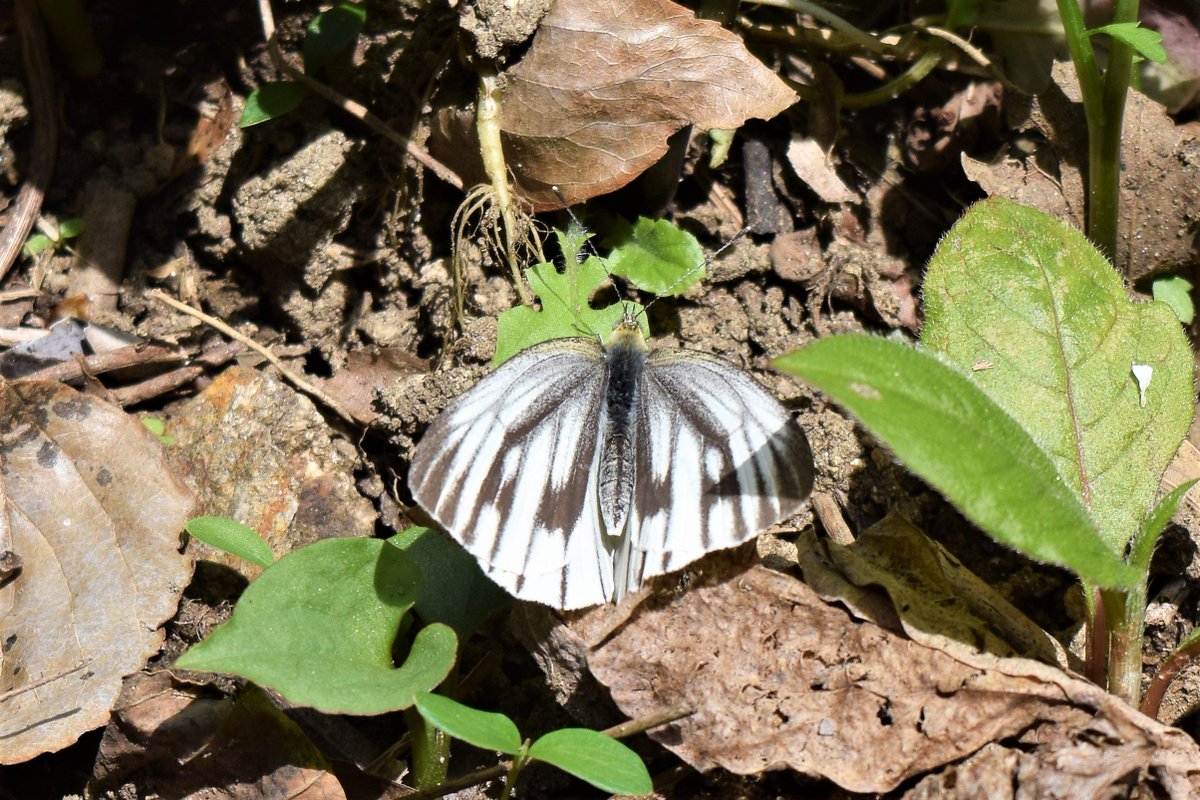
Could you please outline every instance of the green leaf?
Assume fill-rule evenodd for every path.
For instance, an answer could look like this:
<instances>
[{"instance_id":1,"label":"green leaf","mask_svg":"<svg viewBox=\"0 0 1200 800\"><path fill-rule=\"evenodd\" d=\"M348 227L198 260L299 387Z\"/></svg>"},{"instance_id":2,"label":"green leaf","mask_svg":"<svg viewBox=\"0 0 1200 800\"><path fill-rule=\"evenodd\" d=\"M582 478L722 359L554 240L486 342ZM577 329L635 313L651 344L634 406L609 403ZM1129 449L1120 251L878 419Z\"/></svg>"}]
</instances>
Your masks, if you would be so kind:
<instances>
[{"instance_id":1,"label":"green leaf","mask_svg":"<svg viewBox=\"0 0 1200 800\"><path fill-rule=\"evenodd\" d=\"M73 218L59 222L58 229L58 234L61 240L74 238L82 234L86 228L85 220L81 218Z\"/></svg>"},{"instance_id":2,"label":"green leaf","mask_svg":"<svg viewBox=\"0 0 1200 800\"><path fill-rule=\"evenodd\" d=\"M270 546L257 532L240 522L220 516L200 516L190 520L184 525L189 534L212 546L264 568L271 566L275 560L274 554Z\"/></svg>"},{"instance_id":3,"label":"green leaf","mask_svg":"<svg viewBox=\"0 0 1200 800\"><path fill-rule=\"evenodd\" d=\"M55 244L54 240L44 234L38 233L29 237L23 248L24 251L27 256L34 256L42 252Z\"/></svg>"},{"instance_id":4,"label":"green leaf","mask_svg":"<svg viewBox=\"0 0 1200 800\"><path fill-rule=\"evenodd\" d=\"M1166 303L1184 325L1190 325L1195 317L1195 307L1191 292L1193 288L1192 282L1179 275L1157 277L1152 283L1152 296L1154 300Z\"/></svg>"},{"instance_id":5,"label":"green leaf","mask_svg":"<svg viewBox=\"0 0 1200 800\"><path fill-rule=\"evenodd\" d=\"M719 169L726 161L735 139L736 129L713 129L708 131L710 142L710 152L708 164L710 169Z\"/></svg>"},{"instance_id":6,"label":"green leaf","mask_svg":"<svg viewBox=\"0 0 1200 800\"><path fill-rule=\"evenodd\" d=\"M1065 566L1093 583L1105 587L1135 585L1137 576L1099 536L1078 498L1063 483L1050 460L1023 429L968 378L934 356L899 343L862 335L842 335L820 340L775 360L775 366L820 388L857 417L913 471L939 491L969 519L993 537L1037 559Z\"/></svg>"},{"instance_id":7,"label":"green leaf","mask_svg":"<svg viewBox=\"0 0 1200 800\"><path fill-rule=\"evenodd\" d=\"M600 259L590 255L580 263L579 256L588 236L573 221L568 232L558 234L564 261L564 272L559 272L552 263L542 263L525 271L530 285L541 301L541 311L521 305L503 312L498 319L497 348L492 365L497 366L529 346L556 338L587 336L606 339L627 311L638 313L643 309L638 304L618 302L598 309L590 307L591 297L608 278L608 272ZM645 333L644 315L638 315Z\"/></svg>"},{"instance_id":8,"label":"green leaf","mask_svg":"<svg viewBox=\"0 0 1200 800\"><path fill-rule=\"evenodd\" d=\"M263 84L253 90L247 98L239 124L240 128L247 128L276 118L297 108L303 100L307 91L298 83L290 81L278 81Z\"/></svg>"},{"instance_id":9,"label":"green leaf","mask_svg":"<svg viewBox=\"0 0 1200 800\"><path fill-rule=\"evenodd\" d=\"M1199 481L1194 479L1185 482L1170 492L1161 499L1143 521L1130 549L1129 563L1144 576L1148 573L1152 556L1159 537L1173 516L1185 496Z\"/></svg>"},{"instance_id":10,"label":"green leaf","mask_svg":"<svg viewBox=\"0 0 1200 800\"><path fill-rule=\"evenodd\" d=\"M366 16L365 6L342 3L323 13L319 14L309 23L302 49L305 73L311 75L315 73L341 52L351 45L361 32Z\"/></svg>"},{"instance_id":11,"label":"green leaf","mask_svg":"<svg viewBox=\"0 0 1200 800\"><path fill-rule=\"evenodd\" d=\"M486 576L473 556L443 533L428 528L413 526L388 540L406 552L418 564L428 591L423 591L416 604L416 610L425 621L449 624L463 640L467 638L499 610L509 608L509 595Z\"/></svg>"},{"instance_id":12,"label":"green leaf","mask_svg":"<svg viewBox=\"0 0 1200 800\"><path fill-rule=\"evenodd\" d=\"M152 433L165 445L173 445L176 441L176 437L166 433L166 427L164 421L158 418L152 417L141 417L140 420L144 427Z\"/></svg>"},{"instance_id":13,"label":"green leaf","mask_svg":"<svg viewBox=\"0 0 1200 800\"><path fill-rule=\"evenodd\" d=\"M926 346L973 375L973 380L1028 431L1085 507L1110 549L1123 552L1155 497L1161 477L1190 426L1193 412L1193 356L1176 316L1164 303L1131 303L1121 278L1106 260L1077 230L1032 208L995 198L974 205L943 239L930 262L923 290L927 318L921 339ZM1134 367L1151 375L1147 385L1140 387Z\"/></svg>"},{"instance_id":14,"label":"green leaf","mask_svg":"<svg viewBox=\"0 0 1200 800\"><path fill-rule=\"evenodd\" d=\"M620 742L602 733L587 729L569 728L548 733L536 740L529 749L529 756L557 767L606 792L634 796L650 794L653 790L652 780L643 761L635 752Z\"/></svg>"},{"instance_id":15,"label":"green leaf","mask_svg":"<svg viewBox=\"0 0 1200 800\"><path fill-rule=\"evenodd\" d=\"M694 236L665 220L656 220L641 217L632 225L623 219L617 219L612 230L604 241L612 249L606 261L612 274L625 278L640 289L659 295L679 295L704 278L706 262L704 251Z\"/></svg>"},{"instance_id":16,"label":"green leaf","mask_svg":"<svg viewBox=\"0 0 1200 800\"><path fill-rule=\"evenodd\" d=\"M451 736L481 749L515 755L519 752L522 742L519 732L513 721L503 714L477 710L446 697L421 691L415 698L415 706L422 716L432 724Z\"/></svg>"},{"instance_id":17,"label":"green leaf","mask_svg":"<svg viewBox=\"0 0 1200 800\"><path fill-rule=\"evenodd\" d=\"M288 554L264 571L246 590L228 621L177 661L178 667L236 674L277 691L293 703L310 706L329 713L376 714L410 707L415 692L431 690L446 677L456 658L457 640L451 628L436 623L421 630L412 642L406 662L396 669L390 657L398 628L420 592L421 574L410 557L394 545L376 539L337 538L322 540Z\"/></svg>"},{"instance_id":18,"label":"green leaf","mask_svg":"<svg viewBox=\"0 0 1200 800\"><path fill-rule=\"evenodd\" d=\"M1115 23L1086 30L1087 35L1107 34L1113 38L1126 44L1139 55L1146 59L1159 64L1167 63L1167 54L1162 45L1162 37L1159 32L1141 27L1136 21L1125 23Z\"/></svg>"}]
</instances>

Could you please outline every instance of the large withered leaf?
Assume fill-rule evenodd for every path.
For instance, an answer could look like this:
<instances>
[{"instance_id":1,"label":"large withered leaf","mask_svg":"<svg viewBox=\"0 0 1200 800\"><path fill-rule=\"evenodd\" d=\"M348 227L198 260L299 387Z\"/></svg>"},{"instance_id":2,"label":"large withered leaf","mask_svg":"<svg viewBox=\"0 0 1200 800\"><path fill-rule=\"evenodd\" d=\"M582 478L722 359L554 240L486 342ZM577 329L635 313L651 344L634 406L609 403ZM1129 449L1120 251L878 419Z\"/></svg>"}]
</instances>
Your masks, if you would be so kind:
<instances>
[{"instance_id":1,"label":"large withered leaf","mask_svg":"<svg viewBox=\"0 0 1200 800\"><path fill-rule=\"evenodd\" d=\"M889 792L910 778L957 762L988 745L1024 735L1046 773L1020 779L1049 786L1072 779L1097 789L1079 796L1128 796L1126 779L1164 790L1162 797L1192 797L1200 787L1200 750L1188 735L1147 718L1093 684L1035 660L997 655L925 631L919 641L896 630L901 610L882 597L868 604L863 591L846 582L838 594L856 595L851 612L793 577L755 565L742 573L724 567L710 557L703 582L681 596L645 602L590 652L587 665L627 716L638 718L681 707L695 712L649 734L696 769L725 768L741 775L783 768L828 778L851 792ZM1120 752L1126 768L1114 774L1106 754ZM1086 747L1098 739L1104 747Z\"/></svg>"},{"instance_id":2,"label":"large withered leaf","mask_svg":"<svg viewBox=\"0 0 1200 800\"><path fill-rule=\"evenodd\" d=\"M192 496L167 468L160 442L138 421L115 406L55 383L34 382L14 384L0 382L0 472L13 549L23 560L23 569L0 588L0 763L16 763L74 742L82 733L104 724L120 689L122 677L139 669L162 644L161 623L173 615L192 566L180 553L180 533L191 509Z\"/></svg>"},{"instance_id":3,"label":"large withered leaf","mask_svg":"<svg viewBox=\"0 0 1200 800\"><path fill-rule=\"evenodd\" d=\"M771 119L796 101L795 93L748 51L740 38L714 22L696 19L691 11L668 0L627 0L618 4L601 0L558 0L544 18L525 57L505 73L499 96L500 124L508 164L522 193L537 207L558 208L562 202L549 188L556 185L570 205L624 186L665 154L669 136L689 123L705 130L739 128L748 118Z\"/></svg>"}]
</instances>

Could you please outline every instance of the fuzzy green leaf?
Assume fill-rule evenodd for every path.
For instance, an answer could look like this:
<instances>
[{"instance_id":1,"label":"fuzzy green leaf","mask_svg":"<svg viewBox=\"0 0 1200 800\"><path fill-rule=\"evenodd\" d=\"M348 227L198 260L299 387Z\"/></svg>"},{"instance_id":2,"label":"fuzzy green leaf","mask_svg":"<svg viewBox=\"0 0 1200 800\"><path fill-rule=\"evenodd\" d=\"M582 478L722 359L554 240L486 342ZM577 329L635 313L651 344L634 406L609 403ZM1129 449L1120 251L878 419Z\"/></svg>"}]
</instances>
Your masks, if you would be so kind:
<instances>
[{"instance_id":1,"label":"fuzzy green leaf","mask_svg":"<svg viewBox=\"0 0 1200 800\"><path fill-rule=\"evenodd\" d=\"M263 84L255 88L247 98L239 124L240 128L247 128L276 118L297 108L306 96L306 89L298 83L289 81L278 81Z\"/></svg>"},{"instance_id":2,"label":"fuzzy green leaf","mask_svg":"<svg viewBox=\"0 0 1200 800\"><path fill-rule=\"evenodd\" d=\"M34 256L53 246L56 242L41 232L30 236L27 240L23 248L24 251L27 256Z\"/></svg>"},{"instance_id":3,"label":"fuzzy green leaf","mask_svg":"<svg viewBox=\"0 0 1200 800\"><path fill-rule=\"evenodd\" d=\"M635 752L620 742L600 732L582 728L567 728L548 733L533 742L529 750L530 757L552 765L581 779L606 792L623 795L647 795L653 791L653 784L645 764Z\"/></svg>"},{"instance_id":4,"label":"fuzzy green leaf","mask_svg":"<svg viewBox=\"0 0 1200 800\"><path fill-rule=\"evenodd\" d=\"M58 233L60 240L74 238L82 234L86 227L86 223L84 219L80 218L71 218L60 222L58 226Z\"/></svg>"},{"instance_id":5,"label":"fuzzy green leaf","mask_svg":"<svg viewBox=\"0 0 1200 800\"><path fill-rule=\"evenodd\" d=\"M1082 502L1110 549L1123 551L1155 497L1161 476L1190 426L1193 410L1192 354L1175 315L1165 303L1131 303L1121 279L1102 255L1075 229L1032 208L995 198L976 204L943 239L929 265L923 291L926 310L923 344L965 370L975 368L971 378L999 405L1020 423L1056 465L1058 474Z\"/></svg>"},{"instance_id":6,"label":"fuzzy green leaf","mask_svg":"<svg viewBox=\"0 0 1200 800\"><path fill-rule=\"evenodd\" d=\"M911 470L932 485L973 522L996 539L1041 560L1065 566L1098 586L1133 586L1138 577L1099 536L1077 496L1063 482L1052 463L1021 426L961 372L932 355L896 342L860 335L841 335L818 341L775 360L775 366L820 388L861 420L870 431L886 443Z\"/></svg>"},{"instance_id":7,"label":"fuzzy green leaf","mask_svg":"<svg viewBox=\"0 0 1200 800\"><path fill-rule=\"evenodd\" d=\"M1143 521L1133 542L1130 549L1129 563L1143 575L1148 573L1152 556L1159 537L1168 524L1186 495L1186 494L1199 482L1194 479L1185 482L1170 492L1161 499Z\"/></svg>"},{"instance_id":8,"label":"fuzzy green leaf","mask_svg":"<svg viewBox=\"0 0 1200 800\"><path fill-rule=\"evenodd\" d=\"M413 640L406 661L398 668L392 664L392 649L400 624L420 593L421 575L412 559L395 545L375 539L336 538L322 540L288 554L264 571L244 592L230 620L176 661L180 668L236 674L277 691L292 702L330 713L375 714L410 707L415 692L431 690L446 677L456 658L457 640L452 629L436 623L421 630Z\"/></svg>"},{"instance_id":9,"label":"fuzzy green leaf","mask_svg":"<svg viewBox=\"0 0 1200 800\"><path fill-rule=\"evenodd\" d=\"M612 248L606 261L612 274L622 277L641 289L659 296L681 294L705 277L705 253L695 237L665 220L656 220L640 217L633 225L619 218L604 243Z\"/></svg>"},{"instance_id":10,"label":"fuzzy green leaf","mask_svg":"<svg viewBox=\"0 0 1200 800\"><path fill-rule=\"evenodd\" d=\"M451 736L481 749L514 755L519 752L522 742L519 732L513 721L503 714L474 709L444 696L421 692L415 696L415 706L422 716L433 725Z\"/></svg>"},{"instance_id":11,"label":"fuzzy green leaf","mask_svg":"<svg viewBox=\"0 0 1200 800\"><path fill-rule=\"evenodd\" d=\"M184 525L189 534L210 545L230 554L265 568L274 563L275 557L270 545L254 530L235 520L217 516L200 516L190 520Z\"/></svg>"}]
</instances>

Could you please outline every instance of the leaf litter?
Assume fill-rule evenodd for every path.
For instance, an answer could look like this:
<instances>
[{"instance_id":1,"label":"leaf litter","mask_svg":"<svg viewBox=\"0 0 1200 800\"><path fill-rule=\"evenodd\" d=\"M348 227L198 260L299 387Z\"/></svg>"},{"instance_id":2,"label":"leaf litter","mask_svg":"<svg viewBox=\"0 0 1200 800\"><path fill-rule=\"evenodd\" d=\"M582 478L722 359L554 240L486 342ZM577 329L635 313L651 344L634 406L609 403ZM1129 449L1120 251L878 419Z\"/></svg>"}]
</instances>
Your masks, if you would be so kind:
<instances>
[{"instance_id":1,"label":"leaf litter","mask_svg":"<svg viewBox=\"0 0 1200 800\"><path fill-rule=\"evenodd\" d=\"M55 383L0 383L0 437L4 506L14 550L22 560L21 571L0 586L0 638L5 644L0 656L1 763L17 763L43 752L60 749L106 721L124 676L137 671L163 644L162 624L173 615L191 573L191 559L182 555L180 533L192 507L192 494L174 475L166 461L161 443L136 419L109 404ZM41 689L25 686L35 681L48 681Z\"/></svg>"},{"instance_id":2,"label":"leaf litter","mask_svg":"<svg viewBox=\"0 0 1200 800\"><path fill-rule=\"evenodd\" d=\"M626 713L677 699L702 702L699 712L655 735L690 763L758 773L764 762L802 772L908 797L977 796L1063 796L1126 790L1132 783L1185 797L1196 762L1190 740L1109 703L1099 691L1022 655L1060 663L1069 658L960 567L978 565L945 553L902 526L843 550L802 539L805 577L819 596L787 574L722 567L722 556L658 586L658 598L621 608L614 619L552 626L537 656L568 711L597 727L620 718L588 667L603 678ZM382 156L365 166L355 136L315 111L300 124L219 135L182 215L172 202L143 204L136 213L159 223L160 236L135 229L134 261L182 265L167 275L224 315L251 320L262 340L288 340L292 355L347 378L370 371L346 358L346 348L365 342L426 358L444 323L437 207L448 200ZM906 147L931 177L971 196L950 155L990 162L961 129L992 112L997 84L978 83L974 95L951 75L933 76L934 91L913 100L922 114L859 116L849 128L837 102L844 78L821 62L829 90L808 106L811 138L766 126L756 129L763 171L754 177L796 248L752 246L747 263L679 303L655 309L666 335L752 365L814 333L873 325L919 329L914 292L924 254L962 207L915 180L895 154ZM628 118L614 118L609 140L582 130L598 111L562 74L562 55L603 53L583 21L637 35L632 18L614 21L600 5L560 3L544 38L504 71L511 139L523 156L509 164L534 189L569 172L581 198L607 191L639 172L674 129L722 123L710 106L751 83L733 128L748 116L774 116L793 99L733 35L674 16L676 7L660 2L640 6L673 46L690 30L731 51L735 80L704 74L683 109L668 108L645 139L629 136L629 122L662 100L662 92L619 94ZM256 785L323 786L331 774L287 738L287 722L260 706L230 722L205 756L187 757L228 717L230 702L203 709L205 735L178 746L164 740L195 695L161 672L129 704L122 702L105 741L125 724L143 740L107 778L165 792L181 785L138 780L138 766L158 764L165 776L182 758L197 775L255 795ZM248 415L248 425L198 413L188 441L194 448L213 419L250 447L205 452L204 459L264 460L265 485L284 489L282 507L256 506L263 518L277 521L333 514L368 533L372 518L344 492L364 468L346 449L312 473L296 453L312 447L323 424L309 406L298 410L277 390L233 372L213 385L205 402L242 396L234 416ZM893 505L928 523L929 496L821 400L784 379L773 386L799 410L814 437L832 502L860 530ZM451 351L465 367L401 379L421 391L406 405L404 388L390 391L398 451L403 454L438 407L482 372L494 349L494 322L481 316ZM724 233L743 187L735 173L708 170L691 148L676 217ZM1026 159L1022 174L1059 198L1065 216L1082 207L1082 185L1068 148L1058 147L1063 172L1046 168L1046 151ZM502 22L503 10L481 2L473 26L502 66L545 8L530 7L519 25ZM1192 223L1189 187L1173 185L1182 201L1160 230L1131 234L1148 253L1185 253L1187 243L1167 241ZM512 287L472 264L475 309L489 313L512 302ZM389 219L389 237L371 238L380 220L370 214L393 200L372 167L401 173L397 207L411 201L411 217ZM400 81L407 63L387 34L376 33L365 50L367 62ZM1169 135L1129 158L1149 160L1165 146L1190 170L1187 137L1172 145L1168 120L1150 112L1141 126ZM616 66L583 63L624 90L650 46ZM378 474L358 486L404 524ZM146 724L129 725L129 710L150 696L165 702ZM1068 142L1056 120L1025 129L1031 141ZM264 58L250 59L238 83L271 77ZM916 561L935 564L945 583L920 583L927 573L902 568ZM519 609L513 623L536 640L535 609ZM607 161L592 158L612 141L637 145ZM1006 65L1025 63L1016 42L999 44ZM150 309L145 323L178 335L178 326ZM1049 58L1039 58L1027 81L1048 80ZM250 731L256 745L239 754L228 744ZM121 307L128 313L142 302L126 284ZM792 80L809 67L793 60L779 69ZM231 760L228 772L204 772L215 758ZM253 273L241 266L222 267L235 255L248 256ZM397 94L371 77L375 99ZM453 148L469 153L478 149L455 133ZM296 228L282 207L305 217L307 230ZM665 63L678 69L687 51L671 51ZM882 138L881 128L912 134L903 141ZM539 202L556 210L561 201L543 191ZM537 147L542 135L558 136L558 146ZM204 90L214 98L228 93L215 82ZM890 536L906 543L874 552ZM1163 181L1141 178L1141 192ZM779 788L763 775L753 785ZM125 148L137 143L108 131ZM308 434L280 435L294 425ZM520 693L502 685L498 698Z\"/></svg>"}]
</instances>

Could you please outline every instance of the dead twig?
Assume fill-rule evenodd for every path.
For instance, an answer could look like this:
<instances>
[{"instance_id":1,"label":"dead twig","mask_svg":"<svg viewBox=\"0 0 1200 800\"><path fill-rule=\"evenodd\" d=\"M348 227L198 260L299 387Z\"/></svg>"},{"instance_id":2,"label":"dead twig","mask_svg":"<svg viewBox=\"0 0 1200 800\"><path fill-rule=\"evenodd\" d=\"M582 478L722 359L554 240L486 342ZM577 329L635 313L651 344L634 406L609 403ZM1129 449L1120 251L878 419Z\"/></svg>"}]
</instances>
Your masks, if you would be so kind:
<instances>
[{"instance_id":1,"label":"dead twig","mask_svg":"<svg viewBox=\"0 0 1200 800\"><path fill-rule=\"evenodd\" d=\"M31 100L33 123L33 148L25 180L12 208L9 222L0 233L0 279L4 276L15 262L39 214L45 194L52 177L57 143L57 111L54 105L53 76L38 10L33 0L16 0L16 23L22 46L22 53Z\"/></svg>"},{"instance_id":2,"label":"dead twig","mask_svg":"<svg viewBox=\"0 0 1200 800\"><path fill-rule=\"evenodd\" d=\"M175 299L158 290L149 290L147 296L201 321L230 338L258 353L279 370L283 377L298 389L318 401L332 411L344 421L356 427L366 425L364 421L358 419L322 390L304 378L288 369L272 351L241 333L222 321Z\"/></svg>"},{"instance_id":3,"label":"dead twig","mask_svg":"<svg viewBox=\"0 0 1200 800\"><path fill-rule=\"evenodd\" d=\"M54 381L67 382L132 366L186 360L187 356L179 350L158 345L144 344L135 344L107 352L94 354L87 357L81 356L46 367L24 376L20 380Z\"/></svg>"},{"instance_id":4,"label":"dead twig","mask_svg":"<svg viewBox=\"0 0 1200 800\"><path fill-rule=\"evenodd\" d=\"M244 346L239 341L222 344L200 355L187 365L135 384L110 390L110 398L123 408L158 397L199 378L213 367L222 365L244 351Z\"/></svg>"}]
</instances>

